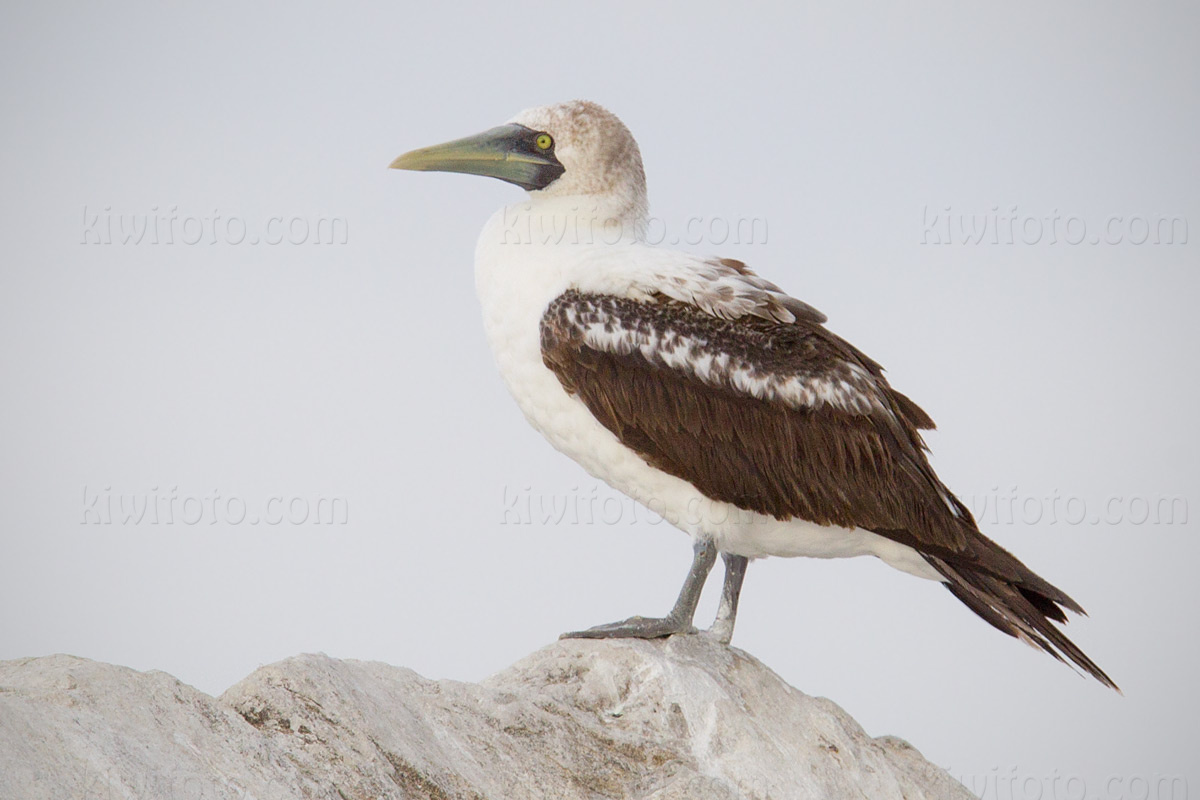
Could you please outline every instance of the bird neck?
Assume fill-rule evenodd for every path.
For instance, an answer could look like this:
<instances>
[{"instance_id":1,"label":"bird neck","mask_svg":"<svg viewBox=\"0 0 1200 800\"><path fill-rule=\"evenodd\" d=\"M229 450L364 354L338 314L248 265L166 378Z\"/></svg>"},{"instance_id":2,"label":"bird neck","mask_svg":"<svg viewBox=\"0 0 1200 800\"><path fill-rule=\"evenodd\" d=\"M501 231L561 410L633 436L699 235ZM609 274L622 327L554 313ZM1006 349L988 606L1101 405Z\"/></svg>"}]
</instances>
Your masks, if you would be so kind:
<instances>
[{"instance_id":1,"label":"bird neck","mask_svg":"<svg viewBox=\"0 0 1200 800\"><path fill-rule=\"evenodd\" d=\"M542 243L586 244L593 243L613 244L644 241L648 224L645 196L626 196L619 194L548 195L536 192L530 194L527 202L507 207L504 212L515 230L526 233L531 241Z\"/></svg>"}]
</instances>

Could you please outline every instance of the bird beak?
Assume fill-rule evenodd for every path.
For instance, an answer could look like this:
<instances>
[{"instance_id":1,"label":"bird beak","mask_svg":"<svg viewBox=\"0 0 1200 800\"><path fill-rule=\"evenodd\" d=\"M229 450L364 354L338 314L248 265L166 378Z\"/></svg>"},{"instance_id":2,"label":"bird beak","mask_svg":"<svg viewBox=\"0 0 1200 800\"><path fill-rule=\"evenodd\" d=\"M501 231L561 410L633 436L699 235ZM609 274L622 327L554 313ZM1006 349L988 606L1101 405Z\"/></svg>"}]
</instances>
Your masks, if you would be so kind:
<instances>
[{"instance_id":1,"label":"bird beak","mask_svg":"<svg viewBox=\"0 0 1200 800\"><path fill-rule=\"evenodd\" d=\"M544 153L536 147L537 132L519 124L507 124L476 135L412 151L398 157L389 166L394 169L464 173L497 178L530 190L543 189L566 170L550 151Z\"/></svg>"}]
</instances>

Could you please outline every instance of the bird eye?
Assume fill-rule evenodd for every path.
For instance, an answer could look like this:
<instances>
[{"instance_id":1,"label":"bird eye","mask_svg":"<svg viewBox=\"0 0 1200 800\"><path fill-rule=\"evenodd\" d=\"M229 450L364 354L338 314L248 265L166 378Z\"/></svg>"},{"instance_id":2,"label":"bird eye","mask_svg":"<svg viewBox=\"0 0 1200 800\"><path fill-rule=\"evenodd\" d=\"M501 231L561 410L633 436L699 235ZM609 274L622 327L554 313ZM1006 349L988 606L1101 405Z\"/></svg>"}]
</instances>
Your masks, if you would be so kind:
<instances>
[{"instance_id":1,"label":"bird eye","mask_svg":"<svg viewBox=\"0 0 1200 800\"><path fill-rule=\"evenodd\" d=\"M542 150L548 150L553 144L553 139L549 134L541 133L536 137L535 142L537 147Z\"/></svg>"}]
</instances>

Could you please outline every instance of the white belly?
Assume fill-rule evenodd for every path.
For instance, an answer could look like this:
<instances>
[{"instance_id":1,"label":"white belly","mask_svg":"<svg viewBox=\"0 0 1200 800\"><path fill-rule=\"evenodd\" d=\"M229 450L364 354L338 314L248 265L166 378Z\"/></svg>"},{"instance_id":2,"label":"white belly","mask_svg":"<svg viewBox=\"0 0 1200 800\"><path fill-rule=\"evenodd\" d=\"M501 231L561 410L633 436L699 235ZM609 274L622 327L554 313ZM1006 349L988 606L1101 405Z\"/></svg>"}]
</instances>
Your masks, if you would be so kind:
<instances>
[{"instance_id":1,"label":"white belly","mask_svg":"<svg viewBox=\"0 0 1200 800\"><path fill-rule=\"evenodd\" d=\"M527 242L505 244L501 211L483 229L476 252L476 287L482 306L486 334L502 377L528 421L557 449L581 465L588 473L623 492L688 534L713 538L720 551L751 557L780 556L841 557L876 555L894 567L935 581L942 579L915 550L864 530L822 526L798 520L783 521L706 497L690 483L650 466L594 418L581 401L568 394L541 359L539 323L549 302L571 286L579 270L598 268L593 248L605 245L540 245Z\"/></svg>"}]
</instances>

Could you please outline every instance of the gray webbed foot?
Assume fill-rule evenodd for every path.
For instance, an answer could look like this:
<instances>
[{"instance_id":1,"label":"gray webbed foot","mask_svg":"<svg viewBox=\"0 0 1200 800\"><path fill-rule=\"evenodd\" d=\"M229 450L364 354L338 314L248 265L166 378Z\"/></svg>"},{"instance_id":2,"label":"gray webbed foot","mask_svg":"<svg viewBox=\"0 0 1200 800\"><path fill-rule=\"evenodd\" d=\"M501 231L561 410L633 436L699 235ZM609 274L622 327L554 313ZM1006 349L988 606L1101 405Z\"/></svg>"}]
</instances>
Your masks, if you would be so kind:
<instances>
[{"instance_id":1,"label":"gray webbed foot","mask_svg":"<svg viewBox=\"0 0 1200 800\"><path fill-rule=\"evenodd\" d=\"M637 616L621 621L598 626L584 630L564 634L559 638L589 638L594 639L617 638L659 638L681 633L695 633L692 623L704 584L716 560L717 552L712 540L700 539L695 542L693 562L675 605L669 614L662 618L648 618Z\"/></svg>"},{"instance_id":2,"label":"gray webbed foot","mask_svg":"<svg viewBox=\"0 0 1200 800\"><path fill-rule=\"evenodd\" d=\"M595 639L618 638L639 638L648 639L665 637L677 634L697 633L691 622L670 617L652 618L635 616L625 620L596 626L585 630L563 633L559 639L578 638Z\"/></svg>"}]
</instances>

